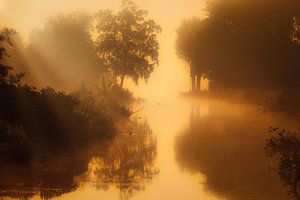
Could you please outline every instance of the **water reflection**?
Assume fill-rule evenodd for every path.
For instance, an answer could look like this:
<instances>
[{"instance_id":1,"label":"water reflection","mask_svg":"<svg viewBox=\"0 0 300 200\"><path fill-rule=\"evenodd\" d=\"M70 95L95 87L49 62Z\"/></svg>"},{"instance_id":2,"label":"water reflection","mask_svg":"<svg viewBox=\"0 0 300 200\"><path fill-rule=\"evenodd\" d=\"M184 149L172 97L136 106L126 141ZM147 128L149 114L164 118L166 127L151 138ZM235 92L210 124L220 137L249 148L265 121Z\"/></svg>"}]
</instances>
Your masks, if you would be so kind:
<instances>
[{"instance_id":1,"label":"water reflection","mask_svg":"<svg viewBox=\"0 0 300 200\"><path fill-rule=\"evenodd\" d=\"M129 199L136 192L145 189L146 183L152 179L154 175L158 174L159 170L155 167L155 163L157 144L156 139L152 134L152 132L147 123L142 123L137 127L133 127L137 124L131 124L127 130L131 130L135 129L134 131L126 132L120 135L114 142L107 151L91 159L88 171L85 175L81 177L81 181L91 183L99 189L108 190L112 185L120 190L120 199Z\"/></svg>"},{"instance_id":2,"label":"water reflection","mask_svg":"<svg viewBox=\"0 0 300 200\"><path fill-rule=\"evenodd\" d=\"M209 114L205 116L201 115L203 112L203 106L193 104L190 119L190 126L176 139L176 159L181 167L193 173L200 173L206 176L204 183L205 189L214 193L221 198L242 200L243 199L288 199L275 170L271 170L276 166L266 156L264 151L265 141L268 135L266 128L271 124L281 123L280 120L271 117L251 107L226 104L227 103L209 103Z\"/></svg>"},{"instance_id":3,"label":"water reflection","mask_svg":"<svg viewBox=\"0 0 300 200\"><path fill-rule=\"evenodd\" d=\"M155 168L156 148L156 139L153 135L147 123L139 123L135 122L128 122L123 125L123 131L114 141L109 144L99 144L93 147L76 152L60 154L44 159L36 159L25 165L21 165L6 163L0 163L0 199L50 199L55 198L67 193L71 193L77 191L87 183L98 190L106 191L113 187L117 187L120 192L120 199L129 199L136 191L143 190L147 184L159 170Z\"/></svg>"},{"instance_id":4,"label":"water reflection","mask_svg":"<svg viewBox=\"0 0 300 200\"><path fill-rule=\"evenodd\" d=\"M266 146L266 150L269 156L274 157L278 159L278 173L281 179L288 190L289 194L297 199L300 199L300 135L299 131L293 132L278 128L270 127L269 130L273 135L269 138L268 138Z\"/></svg>"},{"instance_id":5,"label":"water reflection","mask_svg":"<svg viewBox=\"0 0 300 200\"><path fill-rule=\"evenodd\" d=\"M277 159L270 159L265 151L266 139L271 136L267 129L271 125L278 127L292 127L298 124L279 116L273 116L265 114L253 107L210 101L194 101L191 107L188 101L175 101L174 104L161 104L150 107L148 117L151 128L144 122L131 122L120 125L121 133L111 142L104 146L102 144L87 150L78 151L70 155L55 155L55 158L35 161L25 166L19 166L1 163L0 180L0 198L31 199L108 199L138 199L181 199L242 200L246 199L255 200L286 200L293 197L287 194L286 190L292 187L283 187L282 181L288 180L285 184L294 183L298 176L298 163L290 162L291 156L284 151L279 151L278 145L280 140L273 140L271 152L279 158L279 166ZM183 127L187 128L180 135L176 135ZM157 140L151 129L158 135L159 145L157 145ZM277 169L282 169L278 175ZM287 146L292 146L289 142Z\"/></svg>"},{"instance_id":6,"label":"water reflection","mask_svg":"<svg viewBox=\"0 0 300 200\"><path fill-rule=\"evenodd\" d=\"M39 195L41 199L50 199L61 195L65 193L68 193L77 189L79 185L75 182L75 177L79 175L87 170L87 162L86 158L70 157L60 156L44 162L34 162L28 165L24 165L20 166L11 164L6 164L4 167L1 163L0 178L0 199L6 197L18 199L30 199L37 195Z\"/></svg>"}]
</instances>

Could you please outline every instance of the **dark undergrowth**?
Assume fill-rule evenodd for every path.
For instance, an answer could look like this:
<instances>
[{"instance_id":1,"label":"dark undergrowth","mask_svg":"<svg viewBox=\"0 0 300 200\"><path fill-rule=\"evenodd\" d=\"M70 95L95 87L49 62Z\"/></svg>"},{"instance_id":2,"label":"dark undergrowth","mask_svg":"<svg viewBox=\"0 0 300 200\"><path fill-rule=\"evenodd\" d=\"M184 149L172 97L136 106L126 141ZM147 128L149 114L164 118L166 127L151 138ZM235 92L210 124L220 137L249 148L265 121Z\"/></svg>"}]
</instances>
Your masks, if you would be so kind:
<instances>
[{"instance_id":1,"label":"dark undergrowth","mask_svg":"<svg viewBox=\"0 0 300 200\"><path fill-rule=\"evenodd\" d=\"M102 87L99 91L93 93L83 88L72 94L68 94L61 92L49 87L40 89L22 83L23 73L19 74L14 72L12 68L2 63L3 58L7 56L6 46L2 44L11 44L10 38L14 33L12 30L6 29L0 32L0 112L0 160L23 162L27 162L31 159L45 157L45 155L78 151L82 148L97 142L104 142L112 139L116 133L116 124L118 120L128 119L131 114L129 107L130 102L134 100L131 93L114 84L107 86L104 83Z\"/></svg>"}]
</instances>

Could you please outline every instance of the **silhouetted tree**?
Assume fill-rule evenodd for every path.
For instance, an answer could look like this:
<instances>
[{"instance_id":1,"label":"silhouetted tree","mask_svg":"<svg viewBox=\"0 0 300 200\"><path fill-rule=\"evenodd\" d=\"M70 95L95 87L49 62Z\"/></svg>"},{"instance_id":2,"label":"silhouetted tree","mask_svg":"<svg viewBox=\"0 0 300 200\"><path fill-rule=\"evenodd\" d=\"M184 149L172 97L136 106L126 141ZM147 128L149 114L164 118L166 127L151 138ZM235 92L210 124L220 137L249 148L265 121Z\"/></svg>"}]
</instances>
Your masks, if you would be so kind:
<instances>
[{"instance_id":1,"label":"silhouetted tree","mask_svg":"<svg viewBox=\"0 0 300 200\"><path fill-rule=\"evenodd\" d=\"M200 19L194 18L193 19L184 21L177 31L177 35L176 48L178 56L185 60L186 62L190 64L190 75L192 83L192 91L198 90L199 92L201 85L200 87L201 77L210 71L211 67L209 62L211 54L209 54L209 49L207 49L205 34L203 30L205 26L205 22L202 22Z\"/></svg>"},{"instance_id":2,"label":"silhouetted tree","mask_svg":"<svg viewBox=\"0 0 300 200\"><path fill-rule=\"evenodd\" d=\"M16 33L17 32L12 29L4 28L6 29L1 30L0 33L0 81L1 87L6 84L19 85L20 81L24 75L23 73L17 74L15 74L11 73L12 67L11 67L7 65L3 62L4 58L9 57L8 51L7 48L12 46L12 38Z\"/></svg>"},{"instance_id":3,"label":"silhouetted tree","mask_svg":"<svg viewBox=\"0 0 300 200\"><path fill-rule=\"evenodd\" d=\"M158 64L158 56L159 44L157 40L157 36L161 29L152 19L148 19L146 11L140 9L130 0L123 0L121 10L116 14L114 14L110 11L100 11L96 16L96 24L95 29L98 34L97 41L97 51L100 56L110 68L114 75L121 78L121 86L123 86L124 78L129 77L133 79L137 85L140 78L147 80L154 68L154 66Z\"/></svg>"},{"instance_id":4,"label":"silhouetted tree","mask_svg":"<svg viewBox=\"0 0 300 200\"><path fill-rule=\"evenodd\" d=\"M242 87L268 89L273 90L291 88L299 88L300 62L299 56L300 52L299 39L299 27L300 7L296 0L277 0L273 1L269 0L260 1L256 0L213 0L208 2L207 7L208 14L206 18L192 21L183 24L178 33L177 47L177 51L179 55L192 63L191 69L194 67L199 70L206 69L212 70L211 76L214 86L219 87Z\"/></svg>"}]
</instances>

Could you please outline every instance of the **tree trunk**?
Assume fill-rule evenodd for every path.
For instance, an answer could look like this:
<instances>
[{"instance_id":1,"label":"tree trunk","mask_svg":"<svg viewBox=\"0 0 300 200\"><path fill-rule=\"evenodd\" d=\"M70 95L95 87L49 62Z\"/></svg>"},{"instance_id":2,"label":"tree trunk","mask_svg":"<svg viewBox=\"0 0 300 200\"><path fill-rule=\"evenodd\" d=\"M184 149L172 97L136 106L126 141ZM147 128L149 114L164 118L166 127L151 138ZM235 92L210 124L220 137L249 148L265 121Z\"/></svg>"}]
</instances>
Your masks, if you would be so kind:
<instances>
[{"instance_id":1,"label":"tree trunk","mask_svg":"<svg viewBox=\"0 0 300 200\"><path fill-rule=\"evenodd\" d=\"M120 85L122 89L123 87L123 85L125 76L124 73L121 77L121 82Z\"/></svg>"},{"instance_id":2,"label":"tree trunk","mask_svg":"<svg viewBox=\"0 0 300 200\"><path fill-rule=\"evenodd\" d=\"M193 75L191 76L192 88L191 89L193 93L195 90L195 76Z\"/></svg>"},{"instance_id":3,"label":"tree trunk","mask_svg":"<svg viewBox=\"0 0 300 200\"><path fill-rule=\"evenodd\" d=\"M201 91L201 75L197 75L196 88L197 91Z\"/></svg>"}]
</instances>

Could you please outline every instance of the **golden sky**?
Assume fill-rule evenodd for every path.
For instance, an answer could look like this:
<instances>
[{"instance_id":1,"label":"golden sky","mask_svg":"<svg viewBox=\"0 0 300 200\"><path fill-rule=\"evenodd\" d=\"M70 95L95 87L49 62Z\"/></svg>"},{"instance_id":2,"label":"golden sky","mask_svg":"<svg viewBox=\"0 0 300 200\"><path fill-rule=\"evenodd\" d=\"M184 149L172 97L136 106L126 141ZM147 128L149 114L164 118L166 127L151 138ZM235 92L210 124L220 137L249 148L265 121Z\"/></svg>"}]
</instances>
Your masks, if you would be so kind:
<instances>
[{"instance_id":1,"label":"golden sky","mask_svg":"<svg viewBox=\"0 0 300 200\"><path fill-rule=\"evenodd\" d=\"M162 26L163 30L160 40L161 47L160 56L160 65L154 73L149 81L148 85L141 84L139 90L144 91L153 92L159 90L163 93L166 91L180 90L184 90L188 87L187 85L186 68L183 67L184 63L177 59L175 52L174 45L176 37L176 30L183 20L195 16L200 16L204 15L204 6L205 0L135 0L139 7L149 11L149 16L154 19ZM15 28L21 35L25 41L26 41L31 30L42 25L50 16L63 13L68 13L79 10L95 11L101 9L110 9L115 10L120 7L121 0L0 0L0 22L5 25Z\"/></svg>"}]
</instances>

